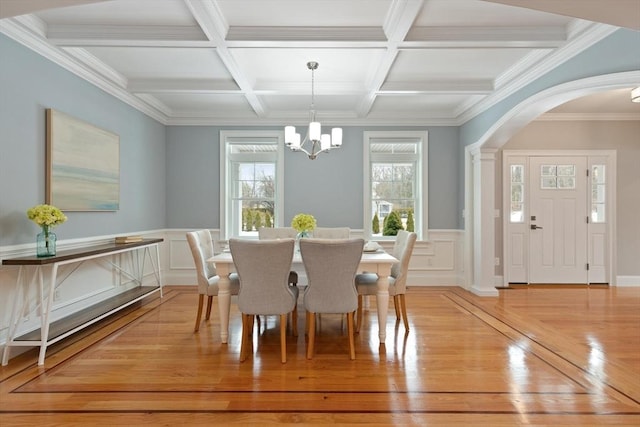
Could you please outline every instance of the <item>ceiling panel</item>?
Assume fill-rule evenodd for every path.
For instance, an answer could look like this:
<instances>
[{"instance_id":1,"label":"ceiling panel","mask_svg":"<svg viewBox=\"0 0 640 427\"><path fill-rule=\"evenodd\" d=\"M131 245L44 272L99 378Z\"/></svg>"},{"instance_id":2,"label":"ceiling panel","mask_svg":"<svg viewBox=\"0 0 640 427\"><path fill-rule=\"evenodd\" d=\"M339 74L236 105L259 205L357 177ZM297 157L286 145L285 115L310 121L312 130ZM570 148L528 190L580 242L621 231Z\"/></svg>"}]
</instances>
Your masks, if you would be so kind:
<instances>
[{"instance_id":1,"label":"ceiling panel","mask_svg":"<svg viewBox=\"0 0 640 427\"><path fill-rule=\"evenodd\" d=\"M311 98L311 72L306 65L310 60L320 63L314 74L314 100L318 116L333 123L360 124L460 125L510 94L549 69L583 49L607 34L602 25L576 18L569 13L549 13L531 0L493 1L471 0L130 0L93 1L71 0L34 0L8 10L34 14L21 16L5 15L0 30L83 77L101 80L99 86L166 124L280 124L307 120ZM600 102L587 98L584 104L572 103L556 109L548 115L612 108L610 114L629 114L629 103ZM627 0L611 0L600 4L602 11L620 8L619 14L636 13Z\"/></svg>"}]
</instances>

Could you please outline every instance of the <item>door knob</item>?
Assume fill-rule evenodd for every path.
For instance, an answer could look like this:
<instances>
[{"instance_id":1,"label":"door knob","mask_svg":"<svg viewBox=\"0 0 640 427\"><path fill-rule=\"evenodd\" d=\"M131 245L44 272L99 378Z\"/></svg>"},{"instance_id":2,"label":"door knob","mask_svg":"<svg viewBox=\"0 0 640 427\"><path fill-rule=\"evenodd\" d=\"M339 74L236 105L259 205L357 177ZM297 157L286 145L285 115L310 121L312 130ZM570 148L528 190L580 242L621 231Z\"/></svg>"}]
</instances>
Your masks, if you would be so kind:
<instances>
[{"instance_id":1,"label":"door knob","mask_svg":"<svg viewBox=\"0 0 640 427\"><path fill-rule=\"evenodd\" d=\"M538 226L534 224L531 224L530 228L532 229L530 230L543 229L543 227Z\"/></svg>"}]
</instances>

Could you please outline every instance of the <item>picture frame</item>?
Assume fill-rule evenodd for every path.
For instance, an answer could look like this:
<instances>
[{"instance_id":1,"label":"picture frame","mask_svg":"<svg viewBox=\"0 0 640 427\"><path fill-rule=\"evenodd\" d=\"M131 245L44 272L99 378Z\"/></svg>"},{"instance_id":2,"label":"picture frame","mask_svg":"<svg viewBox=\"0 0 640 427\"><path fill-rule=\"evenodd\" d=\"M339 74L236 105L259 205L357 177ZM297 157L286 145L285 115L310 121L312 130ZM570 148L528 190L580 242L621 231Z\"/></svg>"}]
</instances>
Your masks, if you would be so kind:
<instances>
[{"instance_id":1,"label":"picture frame","mask_svg":"<svg viewBox=\"0 0 640 427\"><path fill-rule=\"evenodd\" d=\"M46 109L46 181L45 185L46 203L67 211L119 211L120 181L120 136L53 109Z\"/></svg>"}]
</instances>

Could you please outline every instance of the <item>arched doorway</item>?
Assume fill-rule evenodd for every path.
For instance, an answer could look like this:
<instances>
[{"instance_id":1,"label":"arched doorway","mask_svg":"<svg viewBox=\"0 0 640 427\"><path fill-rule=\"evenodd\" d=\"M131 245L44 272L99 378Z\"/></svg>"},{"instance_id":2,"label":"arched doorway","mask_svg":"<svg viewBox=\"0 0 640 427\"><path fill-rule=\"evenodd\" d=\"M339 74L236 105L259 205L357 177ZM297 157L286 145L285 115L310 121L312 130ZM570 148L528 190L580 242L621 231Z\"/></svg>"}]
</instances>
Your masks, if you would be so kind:
<instances>
[{"instance_id":1,"label":"arched doorway","mask_svg":"<svg viewBox=\"0 0 640 427\"><path fill-rule=\"evenodd\" d=\"M574 81L555 86L540 92L522 101L496 121L492 127L475 143L465 147L465 287L478 295L489 296L497 295L495 276L496 239L496 212L495 199L496 186L495 161L498 150L518 131L541 114L566 102L589 94L636 85L640 80L640 72L633 71L599 76ZM615 283L616 268L614 251L614 259L611 266L611 276L615 279L609 283Z\"/></svg>"}]
</instances>

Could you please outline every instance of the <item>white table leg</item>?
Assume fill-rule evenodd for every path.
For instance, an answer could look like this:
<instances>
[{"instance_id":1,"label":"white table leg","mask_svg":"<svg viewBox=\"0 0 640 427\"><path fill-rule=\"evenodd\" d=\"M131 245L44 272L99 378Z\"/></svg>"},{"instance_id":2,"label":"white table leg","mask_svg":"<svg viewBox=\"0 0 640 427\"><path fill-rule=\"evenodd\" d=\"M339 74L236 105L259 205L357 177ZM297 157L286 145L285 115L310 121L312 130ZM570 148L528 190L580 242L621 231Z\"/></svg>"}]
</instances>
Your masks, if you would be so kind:
<instances>
[{"instance_id":1,"label":"white table leg","mask_svg":"<svg viewBox=\"0 0 640 427\"><path fill-rule=\"evenodd\" d=\"M377 282L377 292L376 296L377 300L377 308L378 316L379 334L380 344L384 346L386 337L386 328L389 299L389 282L388 278L390 273L390 264L379 264L377 270L378 279Z\"/></svg>"},{"instance_id":2,"label":"white table leg","mask_svg":"<svg viewBox=\"0 0 640 427\"><path fill-rule=\"evenodd\" d=\"M218 293L218 300L220 323L220 327L221 343L228 343L229 329L229 320L231 296L230 291L230 282L228 278L230 272L229 270L230 264L218 263L216 266L217 272L220 278L218 284L219 288Z\"/></svg>"},{"instance_id":3,"label":"white table leg","mask_svg":"<svg viewBox=\"0 0 640 427\"><path fill-rule=\"evenodd\" d=\"M50 327L50 316L53 303L57 279L57 274L58 266L55 262L52 267L49 282L49 291L45 298L44 291L44 283L41 273L39 279L42 292L42 303L41 332L41 346L39 354L38 365L44 365L45 356L48 344L49 331Z\"/></svg>"},{"instance_id":4,"label":"white table leg","mask_svg":"<svg viewBox=\"0 0 640 427\"><path fill-rule=\"evenodd\" d=\"M15 337L19 321L24 314L26 302L26 290L28 285L26 277L25 267L20 265L15 288L14 300L10 322L7 329L7 336L2 358L2 366L8 365L10 347ZM21 295L23 296L20 310L18 313L19 297Z\"/></svg>"}]
</instances>

